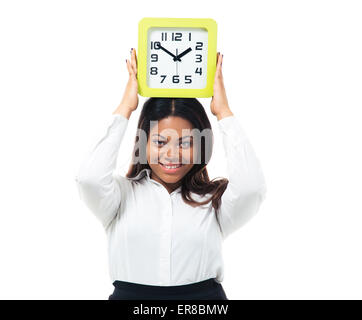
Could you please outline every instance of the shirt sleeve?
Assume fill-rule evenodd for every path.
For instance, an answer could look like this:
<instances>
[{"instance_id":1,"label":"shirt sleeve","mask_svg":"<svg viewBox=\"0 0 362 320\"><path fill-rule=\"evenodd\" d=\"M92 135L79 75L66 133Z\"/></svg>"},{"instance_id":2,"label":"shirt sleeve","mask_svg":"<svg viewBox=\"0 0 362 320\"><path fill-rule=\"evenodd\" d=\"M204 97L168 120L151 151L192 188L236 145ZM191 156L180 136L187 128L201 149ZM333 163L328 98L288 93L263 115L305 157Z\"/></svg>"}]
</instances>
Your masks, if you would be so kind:
<instances>
[{"instance_id":1,"label":"shirt sleeve","mask_svg":"<svg viewBox=\"0 0 362 320\"><path fill-rule=\"evenodd\" d=\"M114 176L120 145L128 124L128 119L122 115L113 113L109 120L110 122L106 133L96 144L83 161L76 175L75 180L78 187L80 198L101 222L105 229L116 215L122 199L123 189L126 183L126 178L119 175Z\"/></svg>"},{"instance_id":2,"label":"shirt sleeve","mask_svg":"<svg viewBox=\"0 0 362 320\"><path fill-rule=\"evenodd\" d=\"M221 133L227 164L227 172L229 183L221 198L221 204L218 213L218 219L224 239L229 235L247 223L258 211L260 205L265 198L266 194L266 185L264 175L258 159L248 138L244 130L235 115L231 115L224 118L218 121L219 130Z\"/></svg>"}]
</instances>

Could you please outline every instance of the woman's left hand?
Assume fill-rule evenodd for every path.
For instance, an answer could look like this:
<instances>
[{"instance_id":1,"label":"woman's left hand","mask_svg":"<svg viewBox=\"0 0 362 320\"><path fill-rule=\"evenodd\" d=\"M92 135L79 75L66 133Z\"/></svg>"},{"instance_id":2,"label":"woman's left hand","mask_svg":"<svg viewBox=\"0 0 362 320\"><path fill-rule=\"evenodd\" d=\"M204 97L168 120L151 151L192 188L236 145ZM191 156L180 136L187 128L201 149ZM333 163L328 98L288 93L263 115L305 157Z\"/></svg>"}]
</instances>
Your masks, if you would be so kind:
<instances>
[{"instance_id":1,"label":"woman's left hand","mask_svg":"<svg viewBox=\"0 0 362 320\"><path fill-rule=\"evenodd\" d=\"M220 120L226 116L233 115L229 107L223 80L222 70L222 66L223 56L218 51L217 56L217 64L214 81L213 91L214 95L213 95L210 106L212 114L216 116Z\"/></svg>"}]
</instances>

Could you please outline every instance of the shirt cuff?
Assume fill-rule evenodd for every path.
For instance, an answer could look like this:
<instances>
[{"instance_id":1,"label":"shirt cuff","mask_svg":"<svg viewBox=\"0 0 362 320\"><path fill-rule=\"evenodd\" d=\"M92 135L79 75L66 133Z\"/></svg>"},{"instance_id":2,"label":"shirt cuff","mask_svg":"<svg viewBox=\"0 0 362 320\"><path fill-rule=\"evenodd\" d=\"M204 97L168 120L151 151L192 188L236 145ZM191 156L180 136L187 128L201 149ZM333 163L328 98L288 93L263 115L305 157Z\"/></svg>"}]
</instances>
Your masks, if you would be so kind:
<instances>
[{"instance_id":1,"label":"shirt cuff","mask_svg":"<svg viewBox=\"0 0 362 320\"><path fill-rule=\"evenodd\" d=\"M117 114L112 114L108 116L108 124L112 126L121 123L128 123L129 119L124 116L121 114L115 113Z\"/></svg>"},{"instance_id":2,"label":"shirt cuff","mask_svg":"<svg viewBox=\"0 0 362 320\"><path fill-rule=\"evenodd\" d=\"M228 137L230 138L230 142L235 146L248 140L248 137L245 131L240 123L238 119L235 115L231 115L233 116L228 116L219 120L218 119L218 124L220 131Z\"/></svg>"}]
</instances>

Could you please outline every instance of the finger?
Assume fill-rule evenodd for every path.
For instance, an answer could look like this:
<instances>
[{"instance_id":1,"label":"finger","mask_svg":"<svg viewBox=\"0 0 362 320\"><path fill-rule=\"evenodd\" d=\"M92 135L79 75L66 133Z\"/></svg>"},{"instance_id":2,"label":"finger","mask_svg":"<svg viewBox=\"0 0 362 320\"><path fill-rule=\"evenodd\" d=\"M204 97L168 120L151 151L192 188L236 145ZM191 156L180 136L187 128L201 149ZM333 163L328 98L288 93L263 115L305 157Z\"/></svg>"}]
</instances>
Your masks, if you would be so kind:
<instances>
[{"instance_id":1,"label":"finger","mask_svg":"<svg viewBox=\"0 0 362 320\"><path fill-rule=\"evenodd\" d=\"M137 74L137 66L136 55L134 47L131 54L131 66L135 75Z\"/></svg>"},{"instance_id":2,"label":"finger","mask_svg":"<svg viewBox=\"0 0 362 320\"><path fill-rule=\"evenodd\" d=\"M219 51L218 54L217 64L216 68L215 77L220 77L222 73L221 72L221 55Z\"/></svg>"},{"instance_id":3,"label":"finger","mask_svg":"<svg viewBox=\"0 0 362 320\"><path fill-rule=\"evenodd\" d=\"M218 62L217 66L218 70L220 70L222 65L222 56L223 56L219 51Z\"/></svg>"},{"instance_id":4,"label":"finger","mask_svg":"<svg viewBox=\"0 0 362 320\"><path fill-rule=\"evenodd\" d=\"M137 74L137 64L136 53L136 49L134 48L132 48L131 53L131 64L135 74Z\"/></svg>"},{"instance_id":5,"label":"finger","mask_svg":"<svg viewBox=\"0 0 362 320\"><path fill-rule=\"evenodd\" d=\"M133 60L136 64L137 62L136 49L134 48L132 48L131 54L132 62Z\"/></svg>"},{"instance_id":6,"label":"finger","mask_svg":"<svg viewBox=\"0 0 362 320\"><path fill-rule=\"evenodd\" d=\"M134 73L129 60L127 59L126 58L127 69L129 73L130 76L133 76L133 72Z\"/></svg>"}]
</instances>

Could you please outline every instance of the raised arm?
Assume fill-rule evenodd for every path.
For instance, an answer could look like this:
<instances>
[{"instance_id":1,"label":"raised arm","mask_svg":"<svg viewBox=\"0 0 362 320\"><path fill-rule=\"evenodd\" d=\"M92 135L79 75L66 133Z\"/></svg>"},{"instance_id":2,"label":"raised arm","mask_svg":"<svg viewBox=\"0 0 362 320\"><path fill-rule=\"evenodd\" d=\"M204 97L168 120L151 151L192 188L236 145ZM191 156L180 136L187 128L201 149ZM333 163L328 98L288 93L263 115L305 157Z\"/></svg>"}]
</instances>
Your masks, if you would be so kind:
<instances>
[{"instance_id":1,"label":"raised arm","mask_svg":"<svg viewBox=\"0 0 362 320\"><path fill-rule=\"evenodd\" d=\"M111 116L111 122L105 135L99 141L83 162L80 167L75 179L79 189L80 196L87 206L97 217L102 223L105 228L107 228L116 215L121 202L126 193L129 182L126 178L119 175L115 179L114 172L116 166L120 145L127 127L131 113L138 107L137 60L135 49L131 51L131 61L126 59L127 68L129 75L129 79L121 102Z\"/></svg>"},{"instance_id":2,"label":"raised arm","mask_svg":"<svg viewBox=\"0 0 362 320\"><path fill-rule=\"evenodd\" d=\"M217 118L227 161L227 170L229 183L221 198L221 205L218 211L218 219L224 239L233 232L242 226L255 215L266 194L266 185L263 173L258 159L240 123L231 110L229 106L224 85L222 70L223 55L217 53L217 63L213 88L214 94L210 105L211 111Z\"/></svg>"},{"instance_id":3,"label":"raised arm","mask_svg":"<svg viewBox=\"0 0 362 320\"><path fill-rule=\"evenodd\" d=\"M102 223L105 229L115 216L122 200L122 185L126 183L125 177L121 177L118 182L113 175L115 169L120 146L122 140L129 120L120 114L113 114L111 123L108 128L106 133L99 141L83 162L79 169L75 179L78 186L80 197L88 207Z\"/></svg>"},{"instance_id":4,"label":"raised arm","mask_svg":"<svg viewBox=\"0 0 362 320\"><path fill-rule=\"evenodd\" d=\"M221 204L218 214L218 219L223 235L224 239L249 221L258 211L260 206L266 195L266 185L264 175L260 163L246 134L235 115L231 115L218 120L219 129L222 136L223 143L227 164L227 177L229 181L228 185L221 198Z\"/></svg>"}]
</instances>

